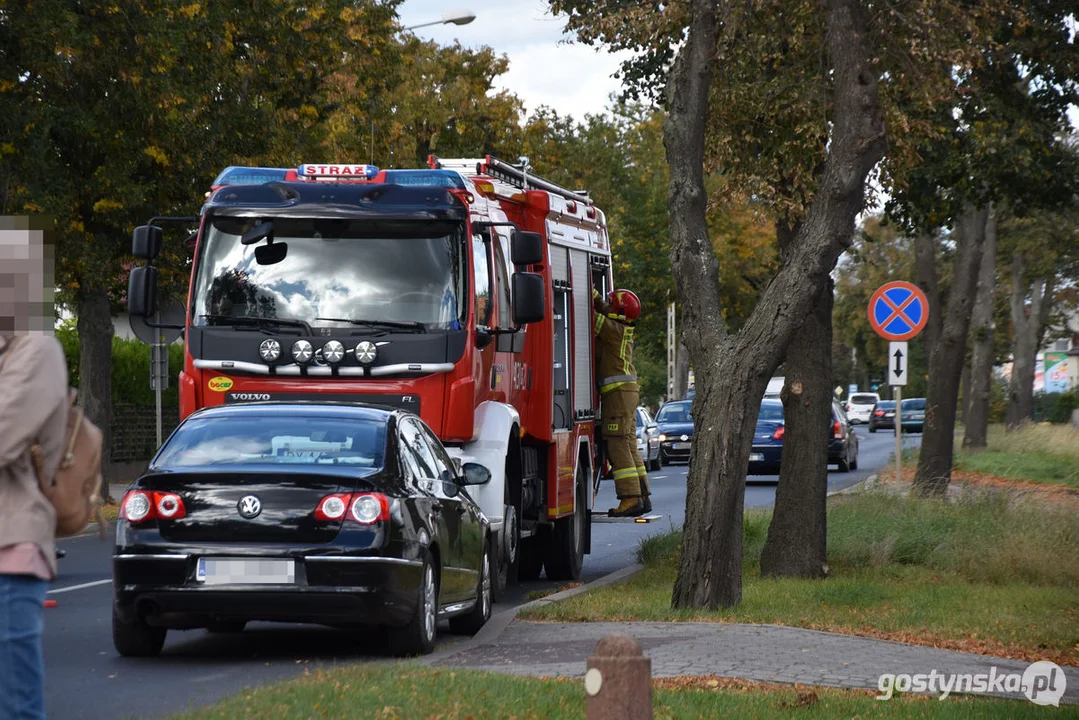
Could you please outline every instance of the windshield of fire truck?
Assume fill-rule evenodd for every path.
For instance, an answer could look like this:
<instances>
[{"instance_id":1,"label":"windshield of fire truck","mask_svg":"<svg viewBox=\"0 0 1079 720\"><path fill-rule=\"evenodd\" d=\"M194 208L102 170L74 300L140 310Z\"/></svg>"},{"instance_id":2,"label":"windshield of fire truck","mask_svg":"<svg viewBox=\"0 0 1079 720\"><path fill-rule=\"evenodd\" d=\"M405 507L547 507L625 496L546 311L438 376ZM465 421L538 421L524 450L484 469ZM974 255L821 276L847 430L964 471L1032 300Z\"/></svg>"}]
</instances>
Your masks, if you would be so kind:
<instances>
[{"instance_id":1,"label":"windshield of fire truck","mask_svg":"<svg viewBox=\"0 0 1079 720\"><path fill-rule=\"evenodd\" d=\"M256 256L256 247L266 247L266 239L246 246L241 243L241 234L262 222L262 218L213 217L208 220L197 263L192 319L195 325L227 324L229 318L273 318L305 321L312 327L345 327L343 320L416 324L427 329L459 329L467 311L467 281L463 223L450 221L273 218L273 245L287 244L283 260L262 264L269 258Z\"/></svg>"}]
</instances>

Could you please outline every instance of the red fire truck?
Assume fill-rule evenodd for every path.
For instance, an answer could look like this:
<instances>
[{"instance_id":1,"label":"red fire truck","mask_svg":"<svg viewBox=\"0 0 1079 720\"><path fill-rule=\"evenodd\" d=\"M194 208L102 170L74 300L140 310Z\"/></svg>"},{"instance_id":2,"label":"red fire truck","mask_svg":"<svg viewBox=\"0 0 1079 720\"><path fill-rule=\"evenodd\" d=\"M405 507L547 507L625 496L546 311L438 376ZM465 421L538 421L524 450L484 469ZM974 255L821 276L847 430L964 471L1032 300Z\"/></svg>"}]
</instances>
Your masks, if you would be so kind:
<instances>
[{"instance_id":1,"label":"red fire truck","mask_svg":"<svg viewBox=\"0 0 1079 720\"><path fill-rule=\"evenodd\" d=\"M156 307L156 259L163 239L162 221L176 220L198 228L187 240L194 248L185 326L185 361L179 378L180 416L216 404L290 399L376 403L406 408L423 417L457 459L482 463L493 472L489 484L470 490L499 534L499 590L515 579L535 579L543 568L550 579L577 580L590 545L591 511L599 478L595 426L599 400L593 380L592 289L606 294L611 287L611 255L604 215L582 191L573 191L531 174L526 161L517 166L489 156L475 159L429 159L429 168L381 170L368 165L303 165L297 168L229 167L216 178L198 218L157 218L134 232L133 253L147 264L133 269L129 281L129 312L150 319Z\"/></svg>"}]
</instances>

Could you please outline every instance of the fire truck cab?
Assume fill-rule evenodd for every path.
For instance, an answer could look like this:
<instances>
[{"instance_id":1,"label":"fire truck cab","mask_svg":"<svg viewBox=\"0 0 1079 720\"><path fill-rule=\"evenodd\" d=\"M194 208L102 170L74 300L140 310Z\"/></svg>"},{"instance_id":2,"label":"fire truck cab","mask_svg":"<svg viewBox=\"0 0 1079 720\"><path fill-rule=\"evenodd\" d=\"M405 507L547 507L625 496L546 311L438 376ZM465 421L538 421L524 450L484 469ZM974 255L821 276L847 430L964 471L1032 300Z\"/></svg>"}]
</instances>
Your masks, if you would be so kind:
<instances>
[{"instance_id":1,"label":"fire truck cab","mask_svg":"<svg viewBox=\"0 0 1079 720\"><path fill-rule=\"evenodd\" d=\"M596 424L599 399L593 378L592 289L606 294L612 286L610 248L604 215L587 196L529 174L527 164L513 165L489 156L469 159L429 159L429 168L384 170L364 165L302 165L297 168L228 167L215 180L198 218L160 218L134 231L133 254L147 263L131 271L128 294L129 312L150 319L156 310L156 267L166 219L196 226L184 332L185 356L179 379L181 419L201 407L229 403L289 400L374 403L406 408L422 417L456 459L481 463L491 471L491 481L468 489L488 517L497 536L497 594L516 579L535 579L542 570L553 580L579 579L584 554L590 550L591 512L599 478Z\"/></svg>"}]
</instances>

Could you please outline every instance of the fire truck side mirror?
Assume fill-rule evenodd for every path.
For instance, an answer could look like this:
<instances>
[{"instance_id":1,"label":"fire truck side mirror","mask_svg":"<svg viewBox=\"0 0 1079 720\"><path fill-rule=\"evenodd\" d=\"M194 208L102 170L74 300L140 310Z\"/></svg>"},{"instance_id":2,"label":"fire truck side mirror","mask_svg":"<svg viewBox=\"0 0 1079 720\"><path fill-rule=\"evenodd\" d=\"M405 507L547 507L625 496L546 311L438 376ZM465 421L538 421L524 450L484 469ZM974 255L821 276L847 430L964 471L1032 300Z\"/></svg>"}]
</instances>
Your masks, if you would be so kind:
<instances>
[{"instance_id":1,"label":"fire truck side mirror","mask_svg":"<svg viewBox=\"0 0 1079 720\"><path fill-rule=\"evenodd\" d=\"M512 296L513 318L514 325L519 327L524 325L541 321L545 318L546 301L543 277L537 273L517 272L512 275Z\"/></svg>"},{"instance_id":2,"label":"fire truck side mirror","mask_svg":"<svg viewBox=\"0 0 1079 720\"><path fill-rule=\"evenodd\" d=\"M518 231L513 234L511 245L511 259L515 267L543 263L543 238L539 233L526 231Z\"/></svg>"},{"instance_id":3,"label":"fire truck side mirror","mask_svg":"<svg viewBox=\"0 0 1079 720\"><path fill-rule=\"evenodd\" d=\"M140 266L132 269L129 278L127 297L127 306L129 314L134 317L147 318L151 317L156 309L157 269L152 266Z\"/></svg>"},{"instance_id":4,"label":"fire truck side mirror","mask_svg":"<svg viewBox=\"0 0 1079 720\"><path fill-rule=\"evenodd\" d=\"M132 253L137 259L154 260L160 252L163 234L162 228L154 225L144 225L134 229L132 239Z\"/></svg>"}]
</instances>

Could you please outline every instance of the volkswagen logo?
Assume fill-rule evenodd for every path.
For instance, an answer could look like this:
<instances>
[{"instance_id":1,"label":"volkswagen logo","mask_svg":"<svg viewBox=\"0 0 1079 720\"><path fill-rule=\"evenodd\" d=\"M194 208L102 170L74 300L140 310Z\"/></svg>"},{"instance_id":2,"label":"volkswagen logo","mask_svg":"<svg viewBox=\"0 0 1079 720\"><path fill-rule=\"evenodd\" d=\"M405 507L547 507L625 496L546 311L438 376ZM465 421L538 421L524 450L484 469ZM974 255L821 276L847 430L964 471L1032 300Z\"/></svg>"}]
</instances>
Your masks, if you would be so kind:
<instances>
[{"instance_id":1,"label":"volkswagen logo","mask_svg":"<svg viewBox=\"0 0 1079 720\"><path fill-rule=\"evenodd\" d=\"M374 343L367 341L359 342L354 350L356 359L362 364L368 364L373 363L377 355L377 349Z\"/></svg>"},{"instance_id":2,"label":"volkswagen logo","mask_svg":"<svg viewBox=\"0 0 1079 720\"><path fill-rule=\"evenodd\" d=\"M240 499L237 505L239 513L244 519L251 519L257 517L261 512L261 502L257 496L253 495L248 495Z\"/></svg>"}]
</instances>

